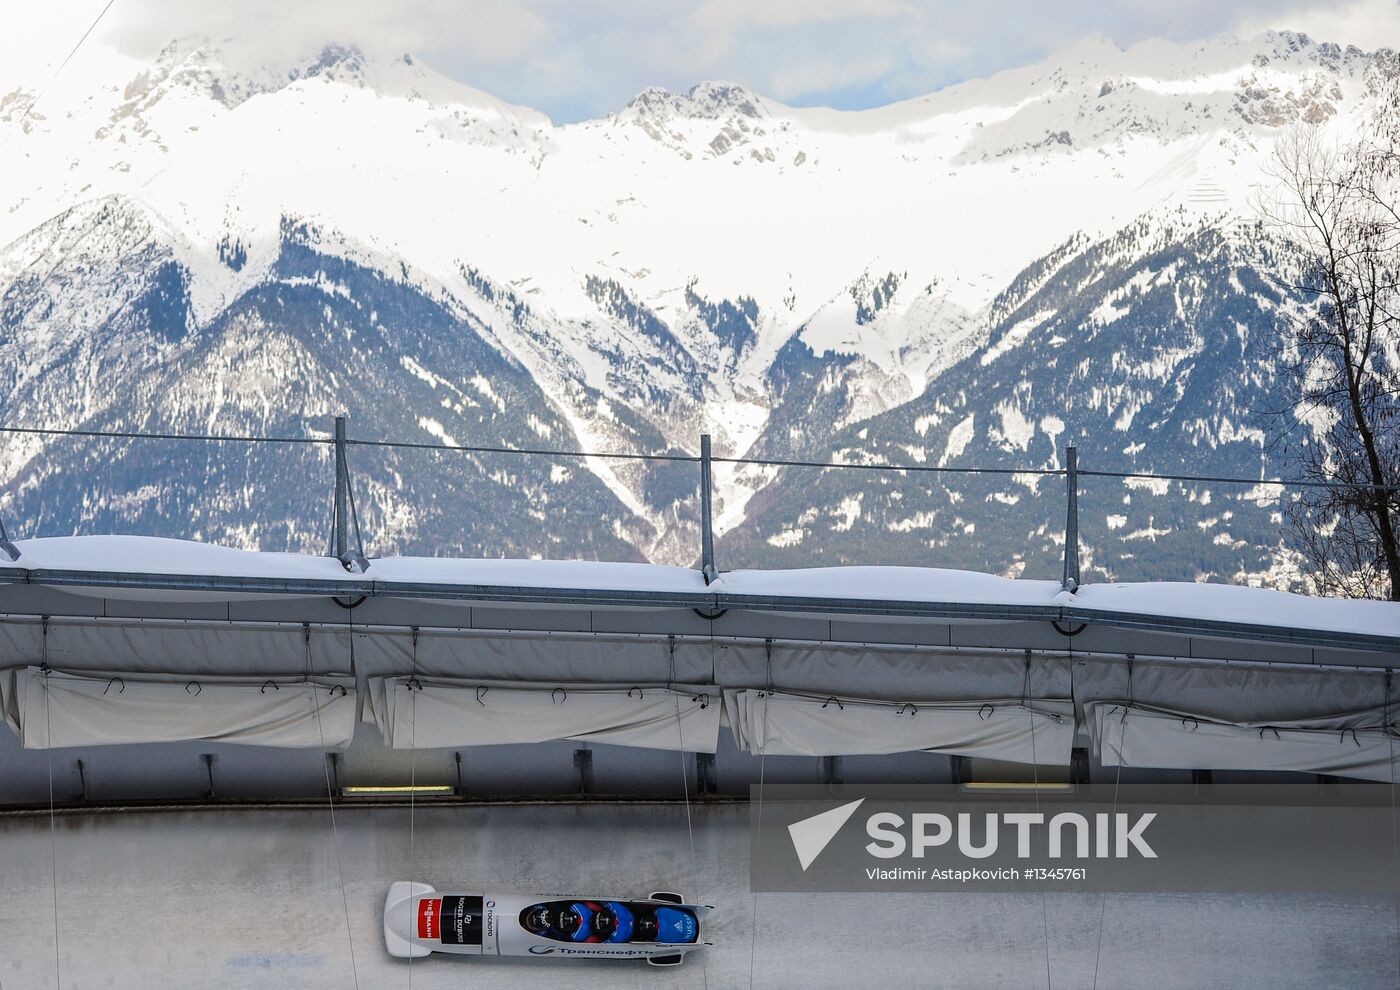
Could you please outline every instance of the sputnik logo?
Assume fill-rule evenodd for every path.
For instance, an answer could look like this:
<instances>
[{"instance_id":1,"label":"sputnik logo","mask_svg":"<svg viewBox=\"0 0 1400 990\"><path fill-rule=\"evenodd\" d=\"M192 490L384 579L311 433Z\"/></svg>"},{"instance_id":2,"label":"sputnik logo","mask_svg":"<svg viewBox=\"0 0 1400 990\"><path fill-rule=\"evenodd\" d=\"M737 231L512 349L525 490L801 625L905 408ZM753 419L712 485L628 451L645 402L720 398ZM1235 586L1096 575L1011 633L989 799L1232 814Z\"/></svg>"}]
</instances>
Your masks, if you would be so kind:
<instances>
[{"instance_id":1,"label":"sputnik logo","mask_svg":"<svg viewBox=\"0 0 1400 990\"><path fill-rule=\"evenodd\" d=\"M862 798L790 824L788 830L802 870L806 871L866 799Z\"/></svg>"}]
</instances>

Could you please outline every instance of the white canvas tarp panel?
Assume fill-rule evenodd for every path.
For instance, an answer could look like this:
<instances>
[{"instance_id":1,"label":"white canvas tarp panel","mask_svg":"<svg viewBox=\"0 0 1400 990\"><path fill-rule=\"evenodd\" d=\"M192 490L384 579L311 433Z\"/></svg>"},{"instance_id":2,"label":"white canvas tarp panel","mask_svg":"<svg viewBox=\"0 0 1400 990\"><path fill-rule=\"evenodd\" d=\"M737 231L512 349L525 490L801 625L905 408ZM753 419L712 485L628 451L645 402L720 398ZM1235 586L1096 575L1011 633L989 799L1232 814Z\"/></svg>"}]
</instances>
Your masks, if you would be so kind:
<instances>
[{"instance_id":1,"label":"white canvas tarp panel","mask_svg":"<svg viewBox=\"0 0 1400 990\"><path fill-rule=\"evenodd\" d=\"M713 679L712 647L708 642L677 640L672 647L666 639L569 633L501 633L456 629L420 629L415 647L412 629L349 629L315 625L308 638L300 626L251 623L96 621L53 619L45 639L41 621L0 622L0 668L37 663L44 659L55 669L234 675L301 675L310 663L312 670L347 670L352 664L361 677L410 674L496 681L527 680L555 683L708 683Z\"/></svg>"},{"instance_id":2,"label":"white canvas tarp panel","mask_svg":"<svg viewBox=\"0 0 1400 990\"><path fill-rule=\"evenodd\" d=\"M1084 706L1091 743L1103 765L1163 769L1210 770L1296 771L1392 782L1396 779L1395 759L1399 740L1385 727L1385 710L1348 713L1327 718L1267 723L1223 723L1194 715L1133 705L1097 702Z\"/></svg>"},{"instance_id":3,"label":"white canvas tarp panel","mask_svg":"<svg viewBox=\"0 0 1400 990\"><path fill-rule=\"evenodd\" d=\"M711 753L716 752L722 705L716 689L704 687L602 687L578 685L528 687L439 678L371 677L365 717L376 722L389 746L399 750L546 742L561 739L658 749Z\"/></svg>"},{"instance_id":4,"label":"white canvas tarp panel","mask_svg":"<svg viewBox=\"0 0 1400 990\"><path fill-rule=\"evenodd\" d=\"M1069 698L1071 694L1070 662L1067 657L1036 655L1028 659L1024 653L957 651L820 644L715 644L713 680L729 688L760 688L792 693L899 701L923 698L969 702L992 698Z\"/></svg>"},{"instance_id":5,"label":"white canvas tarp panel","mask_svg":"<svg viewBox=\"0 0 1400 990\"><path fill-rule=\"evenodd\" d=\"M710 643L680 640L671 645L667 640L587 634L507 634L421 629L415 646L411 632L355 632L355 670L368 677L416 674L420 676L489 681L534 681L550 683L645 684L708 684L714 675Z\"/></svg>"},{"instance_id":6,"label":"white canvas tarp panel","mask_svg":"<svg viewBox=\"0 0 1400 990\"><path fill-rule=\"evenodd\" d=\"M44 662L53 669L164 674L283 677L304 675L309 662L312 671L344 671L350 667L350 636L344 629L313 628L308 641L301 627L193 621L101 621L54 618L47 625L47 636L40 621L7 621L0 624L0 669Z\"/></svg>"},{"instance_id":7,"label":"white canvas tarp panel","mask_svg":"<svg viewBox=\"0 0 1400 990\"><path fill-rule=\"evenodd\" d=\"M1070 700L993 699L980 702L889 702L829 698L763 691L725 691L725 704L738 747L754 754L819 756L879 755L923 751L1024 763L1068 765L1075 729Z\"/></svg>"},{"instance_id":8,"label":"white canvas tarp panel","mask_svg":"<svg viewBox=\"0 0 1400 990\"><path fill-rule=\"evenodd\" d=\"M75 674L30 667L0 672L0 700L8 722L28 749L132 743L160 743L199 740L266 746L348 748L355 728L356 695L352 678L327 674L308 680L254 678L166 677L108 672L96 675Z\"/></svg>"},{"instance_id":9,"label":"white canvas tarp panel","mask_svg":"<svg viewBox=\"0 0 1400 990\"><path fill-rule=\"evenodd\" d=\"M1082 707L1095 702L1123 703L1185 714L1222 723L1270 723L1301 720L1382 709L1387 705L1387 679L1385 670L1355 671L1301 665L1271 666L1245 662L1202 662L1094 657L1075 660L1074 698Z\"/></svg>"}]
</instances>

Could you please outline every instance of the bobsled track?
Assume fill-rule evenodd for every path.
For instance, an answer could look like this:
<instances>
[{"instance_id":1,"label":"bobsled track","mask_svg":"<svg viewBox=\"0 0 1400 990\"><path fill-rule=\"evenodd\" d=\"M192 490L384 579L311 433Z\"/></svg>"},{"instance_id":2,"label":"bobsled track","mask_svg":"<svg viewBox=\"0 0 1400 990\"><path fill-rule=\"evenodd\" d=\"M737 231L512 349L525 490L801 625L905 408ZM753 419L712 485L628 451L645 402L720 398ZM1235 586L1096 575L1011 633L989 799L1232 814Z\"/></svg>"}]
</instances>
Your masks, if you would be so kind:
<instances>
[{"instance_id":1,"label":"bobsled track","mask_svg":"<svg viewBox=\"0 0 1400 990\"><path fill-rule=\"evenodd\" d=\"M468 886L637 892L668 886L717 905L707 936L716 943L670 971L631 961L434 957L412 963L414 988L478 988L765 987L1173 988L1388 987L1395 983L1396 913L1391 897L1108 894L1100 945L1100 894L1068 894L1033 894L857 895L748 893L748 812L742 803L693 807L694 859L683 804L557 804L417 807L412 848L407 807L338 809L336 830L344 870L349 933L327 809L132 812L58 817L52 850L47 814L0 818L0 985L6 990L55 988L53 861L57 864L58 963L64 987L408 988L409 963L386 956L380 914L388 883L409 876Z\"/></svg>"},{"instance_id":2,"label":"bobsled track","mask_svg":"<svg viewBox=\"0 0 1400 990\"><path fill-rule=\"evenodd\" d=\"M261 553L142 536L7 540L0 534L0 990L199 987L764 987L1394 987L1400 922L1394 898L1338 895L956 894L750 894L748 794L765 783L979 785L1364 780L1398 789L1400 615L1392 603L1323 600L1257 589L1187 584L1097 585L1021 580L931 568L844 567L765 572L570 561L379 558ZM482 958L389 959L380 919L388 884L401 879L451 888L633 898L668 889L717 908L705 921L706 947L672 970L630 961Z\"/></svg>"}]
</instances>

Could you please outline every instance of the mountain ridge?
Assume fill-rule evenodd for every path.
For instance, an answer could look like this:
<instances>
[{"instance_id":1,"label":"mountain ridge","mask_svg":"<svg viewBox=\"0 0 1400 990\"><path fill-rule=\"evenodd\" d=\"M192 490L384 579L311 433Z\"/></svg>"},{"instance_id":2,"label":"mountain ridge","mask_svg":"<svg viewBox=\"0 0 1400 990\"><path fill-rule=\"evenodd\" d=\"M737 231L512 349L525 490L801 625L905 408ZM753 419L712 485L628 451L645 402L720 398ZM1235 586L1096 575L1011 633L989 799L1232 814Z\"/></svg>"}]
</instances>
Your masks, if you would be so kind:
<instances>
[{"instance_id":1,"label":"mountain ridge","mask_svg":"<svg viewBox=\"0 0 1400 990\"><path fill-rule=\"evenodd\" d=\"M1104 288L1084 325L1114 326L1143 290L1144 268L1110 262L1100 247L1143 224L1203 253L1193 221L1231 230L1246 223L1272 140L1298 122L1344 129L1365 115L1379 82L1396 76L1396 57L1277 33L1200 45L1084 46L1038 64L870 111L790 108L731 83L701 83L683 95L649 88L609 117L564 126L437 75L408 55L386 61L345 45L238 82L209 47L176 43L153 68L111 53L97 57L93 85L59 92L28 114L24 89L0 97L0 164L19 177L0 212L0 340L69 355L69 363L19 362L48 383L43 402L19 390L0 410L5 421L36 423L77 408L89 423L131 421L134 411L75 398L62 376L106 377L141 395L160 355L251 306L260 319L237 323L274 339L276 306L320 349L328 339L314 321L358 326L354 340L379 341L373 301L407 294L443 333L469 333L485 350L470 360L519 382L515 424L546 424L528 440L634 452L695 452L701 431L715 433L717 453L810 458L855 450L850 432L896 424L908 434L887 449L954 463L968 452L992 455L1027 428L1068 440L1078 428L1052 409L986 404L956 437L934 421L963 407L952 378L998 380L1004 368L1054 361L1053 311L1023 312L1025 298L1072 300L1073 267L1090 252L1126 282ZM672 465L584 460L599 517L640 557L687 563L694 547L694 479ZM408 417L361 406L357 429L490 445L501 438L451 423L441 411L487 401L457 355L442 369L373 344L365 374L423 407ZM719 464L720 531L765 530L731 544L738 553L768 554L772 535L797 531L774 487L803 483L790 471ZM32 491L37 441L5 461L4 505ZM1274 317L1236 275L1249 332L1263 335ZM452 483L511 506L487 468ZM433 533L404 523L395 546L431 549ZM1265 565L1258 556L1197 571L1257 575ZM265 403L265 422L284 424L292 391ZM374 514L412 515L381 485ZM310 252L316 263L296 276L284 268L295 252ZM1219 271L1205 254L1181 259L1178 270ZM1177 463L1190 437L1172 435L1162 460ZM280 531L304 549L310 529L305 519ZM855 522L821 536L835 554ZM1152 439L1128 417L1127 447ZM149 355L126 366L93 346L99 341L113 354ZM1179 304L1160 318L1185 325L1190 312ZM1124 343L1123 361L1147 346L1145 336ZM441 546L477 546L453 529ZM550 546L580 555L602 551L567 542ZM944 449L918 442L932 430Z\"/></svg>"}]
</instances>

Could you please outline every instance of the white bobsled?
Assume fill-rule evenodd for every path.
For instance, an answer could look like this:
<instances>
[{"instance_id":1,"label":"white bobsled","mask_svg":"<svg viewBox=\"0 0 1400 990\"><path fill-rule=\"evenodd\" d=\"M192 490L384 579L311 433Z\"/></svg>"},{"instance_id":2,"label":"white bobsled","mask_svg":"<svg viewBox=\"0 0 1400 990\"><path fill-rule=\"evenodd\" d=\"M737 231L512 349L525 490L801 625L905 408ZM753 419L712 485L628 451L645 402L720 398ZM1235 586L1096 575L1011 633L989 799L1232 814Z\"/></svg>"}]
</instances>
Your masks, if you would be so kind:
<instances>
[{"instance_id":1,"label":"white bobsled","mask_svg":"<svg viewBox=\"0 0 1400 990\"><path fill-rule=\"evenodd\" d=\"M678 895L662 891L643 898L549 896L521 893L440 892L424 883L402 881L391 884L384 907L384 934L389 955L399 958L419 958L438 952L467 955L638 958L655 965L678 965L688 953L703 946L701 927L712 906L688 904Z\"/></svg>"}]
</instances>

